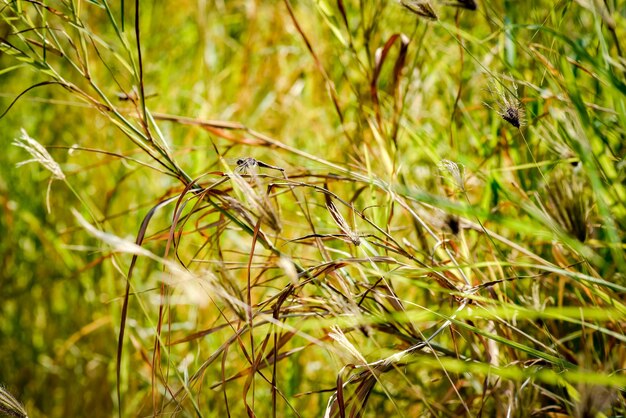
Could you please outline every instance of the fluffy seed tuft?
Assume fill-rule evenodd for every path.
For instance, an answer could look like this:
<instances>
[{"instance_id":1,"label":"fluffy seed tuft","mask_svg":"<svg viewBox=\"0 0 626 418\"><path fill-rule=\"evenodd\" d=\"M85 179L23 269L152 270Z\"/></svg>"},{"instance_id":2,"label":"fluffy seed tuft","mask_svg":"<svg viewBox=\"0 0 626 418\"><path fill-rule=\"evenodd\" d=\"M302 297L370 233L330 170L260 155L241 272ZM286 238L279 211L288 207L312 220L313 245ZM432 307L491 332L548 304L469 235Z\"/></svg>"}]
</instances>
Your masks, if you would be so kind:
<instances>
[{"instance_id":1,"label":"fluffy seed tuft","mask_svg":"<svg viewBox=\"0 0 626 418\"><path fill-rule=\"evenodd\" d=\"M465 178L464 167L462 164L460 165L452 161L444 159L439 162L438 166L439 170L448 172L454 183L461 192L465 191Z\"/></svg>"},{"instance_id":2,"label":"fluffy seed tuft","mask_svg":"<svg viewBox=\"0 0 626 418\"><path fill-rule=\"evenodd\" d=\"M52 173L54 179L64 180L65 176L59 165L42 145L34 139L29 136L26 131L22 128L21 131L22 134L20 138L16 138L13 142L13 145L24 149L30 153L33 158L32 159L23 161L17 164L17 167L19 167L32 162L37 162L43 165L46 169Z\"/></svg>"},{"instance_id":3,"label":"fluffy seed tuft","mask_svg":"<svg viewBox=\"0 0 626 418\"><path fill-rule=\"evenodd\" d=\"M494 109L502 119L518 129L526 124L525 117L525 111L521 102L517 97L517 85L513 83L511 92L506 89L500 81L492 80L489 84L489 90L493 97L497 107L496 110L493 106L486 104L489 108Z\"/></svg>"}]
</instances>

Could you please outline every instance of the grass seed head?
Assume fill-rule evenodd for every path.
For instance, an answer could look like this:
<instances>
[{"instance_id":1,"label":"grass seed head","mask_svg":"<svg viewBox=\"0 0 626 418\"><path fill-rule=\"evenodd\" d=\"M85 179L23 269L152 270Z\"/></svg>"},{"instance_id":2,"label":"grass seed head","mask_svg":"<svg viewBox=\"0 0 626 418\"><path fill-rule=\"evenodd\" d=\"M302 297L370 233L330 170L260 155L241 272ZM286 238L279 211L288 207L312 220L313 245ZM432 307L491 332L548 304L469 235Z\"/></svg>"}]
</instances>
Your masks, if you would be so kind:
<instances>
[{"instance_id":1,"label":"grass seed head","mask_svg":"<svg viewBox=\"0 0 626 418\"><path fill-rule=\"evenodd\" d=\"M64 180L65 176L60 166L52 157L48 152L47 149L34 139L29 136L26 131L22 127L21 132L22 134L20 138L16 138L13 142L13 145L24 149L30 153L33 158L32 159L23 161L16 165L19 167L32 162L37 162L44 166L49 171L52 173L54 179Z\"/></svg>"},{"instance_id":2,"label":"grass seed head","mask_svg":"<svg viewBox=\"0 0 626 418\"><path fill-rule=\"evenodd\" d=\"M442 159L438 165L438 168L442 171L447 171L451 177L454 183L461 192L465 192L465 178L464 167L462 164L460 165L452 161L446 159Z\"/></svg>"},{"instance_id":3,"label":"grass seed head","mask_svg":"<svg viewBox=\"0 0 626 418\"><path fill-rule=\"evenodd\" d=\"M589 216L591 205L591 200L585 191L589 188L574 167L568 166L565 168L554 172L545 191L545 207L548 214L555 222L560 227L581 242L586 240L591 229L589 220Z\"/></svg>"},{"instance_id":4,"label":"grass seed head","mask_svg":"<svg viewBox=\"0 0 626 418\"><path fill-rule=\"evenodd\" d=\"M526 118L525 111L521 102L517 96L517 85L513 83L512 88L512 92L507 90L500 81L491 80L489 84L489 90L497 107L495 110L501 118L516 128L520 128L526 124ZM491 105L487 104L489 108L494 109Z\"/></svg>"},{"instance_id":5,"label":"grass seed head","mask_svg":"<svg viewBox=\"0 0 626 418\"><path fill-rule=\"evenodd\" d=\"M237 173L233 173L231 179L236 188L239 190L244 200L240 201L233 197L229 201L233 207L238 207L242 214L245 213L253 214L276 232L282 231L282 226L279 215L273 206L268 196L261 190L257 190L259 185L253 181L249 182ZM249 222L253 218L247 218Z\"/></svg>"},{"instance_id":6,"label":"grass seed head","mask_svg":"<svg viewBox=\"0 0 626 418\"><path fill-rule=\"evenodd\" d=\"M0 415L15 416L13 417L27 418L28 414L22 405L7 391L0 385Z\"/></svg>"},{"instance_id":7,"label":"grass seed head","mask_svg":"<svg viewBox=\"0 0 626 418\"><path fill-rule=\"evenodd\" d=\"M401 0L401 4L406 8L412 12L420 17L433 21L437 21L438 17L432 6L429 1L425 0Z\"/></svg>"}]
</instances>

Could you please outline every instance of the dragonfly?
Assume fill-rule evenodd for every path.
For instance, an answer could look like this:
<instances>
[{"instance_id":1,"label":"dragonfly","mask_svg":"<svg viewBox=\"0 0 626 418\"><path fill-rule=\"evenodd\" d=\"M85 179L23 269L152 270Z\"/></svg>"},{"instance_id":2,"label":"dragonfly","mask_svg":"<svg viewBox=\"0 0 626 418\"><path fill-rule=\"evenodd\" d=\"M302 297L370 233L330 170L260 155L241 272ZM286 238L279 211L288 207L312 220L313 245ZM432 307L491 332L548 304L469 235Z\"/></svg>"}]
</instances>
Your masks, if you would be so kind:
<instances>
[{"instance_id":1,"label":"dragonfly","mask_svg":"<svg viewBox=\"0 0 626 418\"><path fill-rule=\"evenodd\" d=\"M262 168L266 168L284 172L283 168L271 165L251 157L244 157L236 160L236 171L241 172L245 172L249 171L256 172L257 168L261 167Z\"/></svg>"}]
</instances>

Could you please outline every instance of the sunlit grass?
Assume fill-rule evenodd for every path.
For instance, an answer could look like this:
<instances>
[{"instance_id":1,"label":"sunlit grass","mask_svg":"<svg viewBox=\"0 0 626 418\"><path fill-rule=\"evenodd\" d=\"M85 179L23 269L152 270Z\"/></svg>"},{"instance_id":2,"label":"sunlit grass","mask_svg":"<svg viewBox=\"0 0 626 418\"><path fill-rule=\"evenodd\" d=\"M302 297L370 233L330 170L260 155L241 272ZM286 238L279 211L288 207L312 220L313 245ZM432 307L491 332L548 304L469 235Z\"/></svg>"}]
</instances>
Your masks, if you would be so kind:
<instances>
[{"instance_id":1,"label":"sunlit grass","mask_svg":"<svg viewBox=\"0 0 626 418\"><path fill-rule=\"evenodd\" d=\"M428 2L289 2L183 2L160 4L117 2L2 2L0 108L5 150L0 158L1 260L0 384L24 404L7 412L19 416L212 416L519 416L552 413L586 416L623 416L624 362L626 176L624 154L626 84L621 39L626 10L615 2ZM44 167L16 165L35 157Z\"/></svg>"}]
</instances>

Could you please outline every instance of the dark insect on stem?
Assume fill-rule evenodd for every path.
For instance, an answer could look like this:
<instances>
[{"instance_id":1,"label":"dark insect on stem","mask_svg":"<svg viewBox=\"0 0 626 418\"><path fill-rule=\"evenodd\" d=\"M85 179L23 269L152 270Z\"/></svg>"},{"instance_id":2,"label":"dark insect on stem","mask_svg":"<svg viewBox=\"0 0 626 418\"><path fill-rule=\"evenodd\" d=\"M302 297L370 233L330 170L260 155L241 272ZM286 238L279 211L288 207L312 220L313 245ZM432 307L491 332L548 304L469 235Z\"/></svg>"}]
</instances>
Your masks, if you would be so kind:
<instances>
[{"instance_id":1,"label":"dark insect on stem","mask_svg":"<svg viewBox=\"0 0 626 418\"><path fill-rule=\"evenodd\" d=\"M510 106L503 109L501 113L501 117L506 121L510 123L513 127L519 128L521 124L521 119L519 109L518 107L512 107Z\"/></svg>"},{"instance_id":2,"label":"dark insect on stem","mask_svg":"<svg viewBox=\"0 0 626 418\"><path fill-rule=\"evenodd\" d=\"M477 10L477 5L475 1L473 0L457 0L453 2L447 2L443 4L447 5L462 8L473 11Z\"/></svg>"},{"instance_id":3,"label":"dark insect on stem","mask_svg":"<svg viewBox=\"0 0 626 418\"><path fill-rule=\"evenodd\" d=\"M446 223L447 225L450 229L453 234L456 235L459 233L460 229L460 223L458 217L457 217L453 215L448 215L446 219Z\"/></svg>"},{"instance_id":4,"label":"dark insect on stem","mask_svg":"<svg viewBox=\"0 0 626 418\"><path fill-rule=\"evenodd\" d=\"M284 169L279 167L270 165L263 162L250 157L246 157L244 158L240 158L236 161L237 167L240 170L253 169L257 167L272 169L280 171L284 171Z\"/></svg>"}]
</instances>

